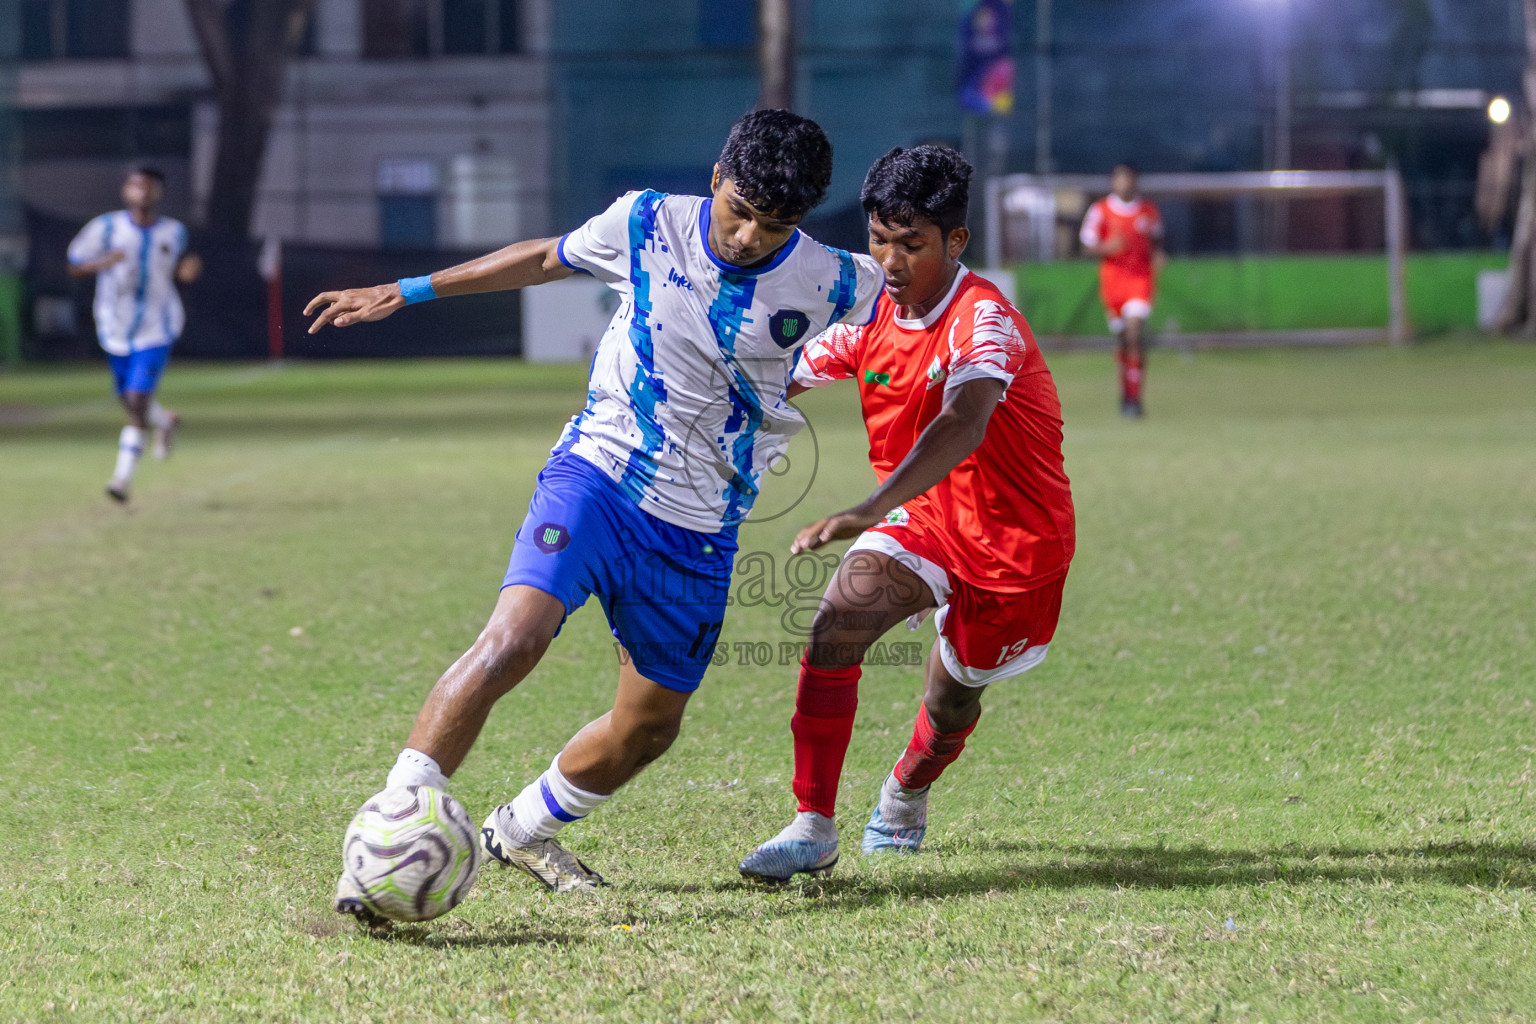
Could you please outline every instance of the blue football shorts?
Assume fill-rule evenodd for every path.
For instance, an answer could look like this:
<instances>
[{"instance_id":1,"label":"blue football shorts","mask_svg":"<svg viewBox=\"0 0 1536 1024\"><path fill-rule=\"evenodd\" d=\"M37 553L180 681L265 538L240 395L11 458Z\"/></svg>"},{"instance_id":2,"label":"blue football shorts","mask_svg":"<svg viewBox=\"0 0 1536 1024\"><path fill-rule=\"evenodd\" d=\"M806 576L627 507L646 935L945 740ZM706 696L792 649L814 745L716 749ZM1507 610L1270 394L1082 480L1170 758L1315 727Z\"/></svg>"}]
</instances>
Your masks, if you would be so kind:
<instances>
[{"instance_id":1,"label":"blue football shorts","mask_svg":"<svg viewBox=\"0 0 1536 1024\"><path fill-rule=\"evenodd\" d=\"M526 517L518 532L502 587L528 584L562 600L567 616L595 594L603 605L611 630L640 674L669 689L689 693L697 688L712 657L722 627L737 544L735 527L716 533L693 531L663 521L641 510L612 479L579 455L561 453L551 458L542 471Z\"/></svg>"},{"instance_id":2,"label":"blue football shorts","mask_svg":"<svg viewBox=\"0 0 1536 1024\"><path fill-rule=\"evenodd\" d=\"M154 393L168 361L171 346L167 344L135 351L126 356L108 355L114 378L116 393L120 396L127 392Z\"/></svg>"}]
</instances>

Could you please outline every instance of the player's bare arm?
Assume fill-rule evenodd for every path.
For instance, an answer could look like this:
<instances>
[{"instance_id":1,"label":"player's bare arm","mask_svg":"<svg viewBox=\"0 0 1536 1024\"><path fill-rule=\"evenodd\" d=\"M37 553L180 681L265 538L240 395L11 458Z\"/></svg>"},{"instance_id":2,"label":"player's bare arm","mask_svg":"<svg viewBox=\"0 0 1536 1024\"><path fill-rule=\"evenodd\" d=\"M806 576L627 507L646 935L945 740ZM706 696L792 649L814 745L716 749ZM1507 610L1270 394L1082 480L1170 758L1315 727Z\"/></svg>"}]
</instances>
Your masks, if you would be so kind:
<instances>
[{"instance_id":1,"label":"player's bare arm","mask_svg":"<svg viewBox=\"0 0 1536 1024\"><path fill-rule=\"evenodd\" d=\"M432 292L440 297L519 289L566 278L575 272L558 257L559 236L525 241L432 274L430 278ZM383 319L407 304L398 282L375 286L323 292L307 304L303 315L319 313L307 332L313 334L328 323L341 327Z\"/></svg>"},{"instance_id":2,"label":"player's bare arm","mask_svg":"<svg viewBox=\"0 0 1536 1024\"><path fill-rule=\"evenodd\" d=\"M815 522L802 529L791 547L792 553L816 549L832 541L854 537L880 521L892 509L922 494L941 481L982 444L991 415L1006 390L1002 380L983 378L962 383L948 396L942 409L920 436L912 450L883 483L861 505Z\"/></svg>"},{"instance_id":3,"label":"player's bare arm","mask_svg":"<svg viewBox=\"0 0 1536 1024\"><path fill-rule=\"evenodd\" d=\"M80 278L93 276L121 262L127 258L125 253L118 251L108 251L95 258L78 263L69 263L67 272L71 278Z\"/></svg>"},{"instance_id":4,"label":"player's bare arm","mask_svg":"<svg viewBox=\"0 0 1536 1024\"><path fill-rule=\"evenodd\" d=\"M196 253L186 253L178 262L174 272L175 279L179 284L188 285L195 283L202 276L204 265L201 256Z\"/></svg>"},{"instance_id":5,"label":"player's bare arm","mask_svg":"<svg viewBox=\"0 0 1536 1024\"><path fill-rule=\"evenodd\" d=\"M1116 234L1098 244L1087 247L1089 254L1098 258L1108 258L1116 256L1123 252L1127 244L1124 235Z\"/></svg>"}]
</instances>

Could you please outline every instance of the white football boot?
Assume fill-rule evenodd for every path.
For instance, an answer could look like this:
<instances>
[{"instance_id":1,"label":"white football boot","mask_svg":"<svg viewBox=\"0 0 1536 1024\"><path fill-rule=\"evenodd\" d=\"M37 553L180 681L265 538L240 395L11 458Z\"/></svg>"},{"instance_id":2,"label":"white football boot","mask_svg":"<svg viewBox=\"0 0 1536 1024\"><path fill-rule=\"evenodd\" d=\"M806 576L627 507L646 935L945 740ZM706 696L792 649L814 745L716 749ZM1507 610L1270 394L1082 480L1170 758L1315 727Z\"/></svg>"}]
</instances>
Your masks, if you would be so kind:
<instances>
[{"instance_id":1,"label":"white football boot","mask_svg":"<svg viewBox=\"0 0 1536 1024\"><path fill-rule=\"evenodd\" d=\"M497 808L485 819L481 831L481 842L485 853L503 866L518 868L556 893L594 890L608 885L601 876L551 838L524 845L517 844L498 826L497 819L501 808Z\"/></svg>"},{"instance_id":2,"label":"white football boot","mask_svg":"<svg viewBox=\"0 0 1536 1024\"><path fill-rule=\"evenodd\" d=\"M154 458L161 461L168 459L172 451L175 441L176 433L181 424L181 416L171 411L167 424L154 430L152 452Z\"/></svg>"},{"instance_id":3,"label":"white football boot","mask_svg":"<svg viewBox=\"0 0 1536 1024\"><path fill-rule=\"evenodd\" d=\"M838 837L832 819L810 812L799 812L789 826L773 838L761 844L740 863L738 870L747 880L777 884L787 883L795 873L803 873L816 878L830 873L839 858Z\"/></svg>"}]
</instances>

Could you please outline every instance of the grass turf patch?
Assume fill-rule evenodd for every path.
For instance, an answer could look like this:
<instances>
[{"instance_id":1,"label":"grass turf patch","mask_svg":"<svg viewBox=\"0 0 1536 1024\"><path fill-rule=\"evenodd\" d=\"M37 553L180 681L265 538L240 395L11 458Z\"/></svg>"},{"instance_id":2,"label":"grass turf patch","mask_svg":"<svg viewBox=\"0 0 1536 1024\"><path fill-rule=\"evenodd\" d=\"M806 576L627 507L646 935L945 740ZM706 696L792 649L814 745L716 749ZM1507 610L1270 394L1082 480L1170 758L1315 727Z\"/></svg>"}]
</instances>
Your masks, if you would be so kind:
<instances>
[{"instance_id":1,"label":"grass turf patch","mask_svg":"<svg viewBox=\"0 0 1536 1024\"><path fill-rule=\"evenodd\" d=\"M871 484L853 390L833 388L801 400L812 425L762 499L766 521L742 528L742 551L771 555L782 601L738 601L722 636L730 661L707 676L672 752L564 838L617 885L591 898L557 898L490 868L459 911L379 942L328 911L343 827L356 805L378 788L426 689L483 624L540 464L585 391L581 371L484 361L263 367L173 365L164 396L188 421L173 460L145 465L126 513L101 497L119 421L103 369L32 370L0 377L0 769L9 797L0 813L8 854L0 868L0 1020L1055 1020L1527 1020L1536 1001L1532 946L1532 590L1536 572L1536 350L1458 341L1401 351L1217 353L1153 358L1146 423L1118 420L1107 356L1055 355L1081 539L1052 656L1041 668L989 691L971 748L936 787L922 855L866 862L855 848L877 784L906 742L920 689L915 667L868 667L839 810L846 854L831 879L766 891L741 884L735 862L787 820L794 667L778 664L785 612L808 598L783 577L786 546L800 523L861 498ZM611 638L596 604L574 615L539 670L500 705L453 787L476 820L535 776L574 729L609 706L616 673Z\"/></svg>"}]
</instances>

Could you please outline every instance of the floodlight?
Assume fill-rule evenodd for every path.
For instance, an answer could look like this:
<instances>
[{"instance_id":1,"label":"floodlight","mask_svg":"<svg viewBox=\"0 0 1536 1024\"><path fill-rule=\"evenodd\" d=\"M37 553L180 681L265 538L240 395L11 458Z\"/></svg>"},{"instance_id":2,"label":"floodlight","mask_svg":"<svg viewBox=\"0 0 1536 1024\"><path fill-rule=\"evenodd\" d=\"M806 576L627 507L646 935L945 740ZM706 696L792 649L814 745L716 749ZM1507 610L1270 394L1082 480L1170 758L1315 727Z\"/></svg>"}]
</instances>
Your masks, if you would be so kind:
<instances>
[{"instance_id":1,"label":"floodlight","mask_svg":"<svg viewBox=\"0 0 1536 1024\"><path fill-rule=\"evenodd\" d=\"M1509 119L1513 110L1510 103L1504 96L1496 96L1488 103L1487 113L1490 120L1496 124L1505 124Z\"/></svg>"}]
</instances>

